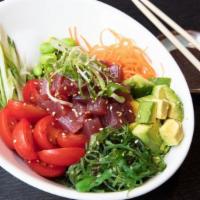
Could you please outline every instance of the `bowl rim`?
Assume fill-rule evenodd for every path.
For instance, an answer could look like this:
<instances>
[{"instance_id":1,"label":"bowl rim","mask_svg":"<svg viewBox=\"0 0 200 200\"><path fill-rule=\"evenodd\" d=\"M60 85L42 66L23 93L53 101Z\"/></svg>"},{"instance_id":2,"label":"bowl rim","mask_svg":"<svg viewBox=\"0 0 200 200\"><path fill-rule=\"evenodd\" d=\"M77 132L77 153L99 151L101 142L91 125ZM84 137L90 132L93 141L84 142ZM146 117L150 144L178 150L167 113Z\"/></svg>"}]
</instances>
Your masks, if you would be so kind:
<instances>
[{"instance_id":1,"label":"bowl rim","mask_svg":"<svg viewBox=\"0 0 200 200\"><path fill-rule=\"evenodd\" d=\"M137 190L137 192L132 192L124 191L118 192L96 193L80 193L74 190L70 190L70 189L65 187L58 189L57 186L59 184L54 184L50 181L46 181L45 184L34 176L34 177L26 173L22 169L17 168L8 161L0 156L0 166L17 178L26 183L36 188L55 195L65 197L65 198L80 199L94 200L111 199L115 200L122 199L127 199L137 197L145 194L155 189L160 186L170 178L179 168L185 159L188 153L192 141L194 130L194 112L192 100L191 95L189 91L187 83L186 83L189 96L188 94L191 110L192 116L190 116L191 120L191 127L190 131L191 135L190 140L185 148L184 154L177 164L176 163L176 168L172 168L174 169L164 177L151 186L141 190ZM166 54L171 57L171 59L180 71L180 75L184 77L177 64L175 61L165 48L151 32L136 20L125 13L105 3L99 1L93 0L87 0L87 3L94 4L100 4L98 5L107 9L114 10L124 17L132 21L142 28L145 32L150 34L152 39L156 40L160 45L159 45L162 50ZM2 9L6 6L12 5L13 2L17 2L20 3L26 0L8 0L0 2L0 9ZM34 0L35 4L36 2L42 0ZM25 1L33 1L33 0L27 0ZM63 192L65 189L65 195ZM185 77L184 80L186 82ZM75 0L80 1L82 0ZM50 0L53 1L55 0ZM138 187L139 188L142 186ZM132 190L133 191L136 189ZM67 190L67 195L66 193Z\"/></svg>"}]
</instances>

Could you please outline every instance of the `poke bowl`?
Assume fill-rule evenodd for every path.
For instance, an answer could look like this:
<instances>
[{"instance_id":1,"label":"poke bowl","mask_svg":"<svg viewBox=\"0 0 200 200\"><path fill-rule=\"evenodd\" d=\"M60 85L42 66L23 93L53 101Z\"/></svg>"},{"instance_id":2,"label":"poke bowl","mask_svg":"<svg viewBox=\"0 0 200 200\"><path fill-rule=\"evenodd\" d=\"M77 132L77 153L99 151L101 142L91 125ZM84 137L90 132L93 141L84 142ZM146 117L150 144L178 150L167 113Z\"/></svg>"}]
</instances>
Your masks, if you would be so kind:
<instances>
[{"instance_id":1,"label":"poke bowl","mask_svg":"<svg viewBox=\"0 0 200 200\"><path fill-rule=\"evenodd\" d=\"M0 166L17 178L32 186L49 193L72 199L89 200L108 199L112 200L129 199L148 193L168 180L182 164L188 152L192 140L194 125L194 115L191 97L185 78L174 60L163 46L151 33L135 20L115 8L94 0L7 0L0 3L0 23L1 27L0 48L1 88L0 137Z\"/></svg>"}]
</instances>

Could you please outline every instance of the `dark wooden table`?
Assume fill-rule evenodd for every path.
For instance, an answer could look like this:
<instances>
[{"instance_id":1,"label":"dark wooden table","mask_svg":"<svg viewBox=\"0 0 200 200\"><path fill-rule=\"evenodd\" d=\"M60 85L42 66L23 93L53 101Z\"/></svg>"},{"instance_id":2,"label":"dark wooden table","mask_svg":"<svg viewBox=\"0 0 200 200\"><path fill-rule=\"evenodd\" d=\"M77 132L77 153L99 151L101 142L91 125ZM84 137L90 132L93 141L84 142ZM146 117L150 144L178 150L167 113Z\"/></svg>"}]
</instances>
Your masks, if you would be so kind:
<instances>
[{"instance_id":1,"label":"dark wooden table","mask_svg":"<svg viewBox=\"0 0 200 200\"><path fill-rule=\"evenodd\" d=\"M156 200L160 199L165 200L200 200L200 95L192 95L194 106L196 123L195 128L194 136L191 148L187 157L183 164L174 176L167 182L157 189L148 194L135 199L137 200ZM170 16L177 21L180 25L186 29L200 30L200 0L152 0L152 2L159 6L163 10ZM65 199L45 193L27 185L13 177L1 168L0 169L0 200L60 200ZM132 4L130 0L102 0L102 1L115 7L123 11L137 20L151 31L156 36L160 34L158 30L139 12Z\"/></svg>"}]
</instances>

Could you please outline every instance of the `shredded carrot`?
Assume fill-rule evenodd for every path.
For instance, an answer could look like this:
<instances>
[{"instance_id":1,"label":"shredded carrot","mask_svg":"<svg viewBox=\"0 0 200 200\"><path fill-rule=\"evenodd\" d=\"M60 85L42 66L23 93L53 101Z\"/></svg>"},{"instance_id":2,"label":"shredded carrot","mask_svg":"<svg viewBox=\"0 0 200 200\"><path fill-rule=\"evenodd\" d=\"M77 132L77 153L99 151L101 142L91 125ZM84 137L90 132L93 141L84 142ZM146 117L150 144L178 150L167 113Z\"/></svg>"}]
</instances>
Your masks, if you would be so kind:
<instances>
[{"instance_id":1,"label":"shredded carrot","mask_svg":"<svg viewBox=\"0 0 200 200\"><path fill-rule=\"evenodd\" d=\"M77 28L74 26L73 28L71 27L68 28L68 31L71 39L72 37L76 42L77 45L80 45L79 38L78 40Z\"/></svg>"},{"instance_id":2,"label":"shredded carrot","mask_svg":"<svg viewBox=\"0 0 200 200\"><path fill-rule=\"evenodd\" d=\"M156 74L150 63L149 59L145 53L145 51L136 46L136 45L132 39L124 37L121 35L110 29L105 29L107 30L102 31L100 35L100 43L93 46L82 36L81 37L87 49L88 53L92 56L96 56L96 58L107 63L111 64L115 64L119 65L122 69L124 77L124 79L130 78L132 76L136 74L140 74L141 75L145 78L154 77L157 75ZM105 31L109 31L113 36L116 40L116 42L112 44L107 45L105 44L103 35ZM74 29L74 36L73 36L76 41L80 41L78 39L77 33L75 27ZM72 33L69 34L72 35Z\"/></svg>"}]
</instances>

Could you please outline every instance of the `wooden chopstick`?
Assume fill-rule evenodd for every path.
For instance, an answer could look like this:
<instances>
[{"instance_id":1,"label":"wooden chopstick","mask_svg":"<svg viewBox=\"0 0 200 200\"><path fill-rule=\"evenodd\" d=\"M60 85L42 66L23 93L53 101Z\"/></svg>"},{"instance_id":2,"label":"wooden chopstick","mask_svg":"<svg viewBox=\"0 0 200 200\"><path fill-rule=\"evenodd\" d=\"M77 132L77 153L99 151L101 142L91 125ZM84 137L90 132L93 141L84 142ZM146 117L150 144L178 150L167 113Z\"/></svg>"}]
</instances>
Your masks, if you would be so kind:
<instances>
[{"instance_id":1,"label":"wooden chopstick","mask_svg":"<svg viewBox=\"0 0 200 200\"><path fill-rule=\"evenodd\" d=\"M196 69L200 71L200 62L188 49L184 47L176 37L169 31L155 15L144 5L138 0L132 0L132 1L140 10L159 30L174 44L177 48L196 68Z\"/></svg>"},{"instance_id":2,"label":"wooden chopstick","mask_svg":"<svg viewBox=\"0 0 200 200\"><path fill-rule=\"evenodd\" d=\"M180 26L176 23L169 17L157 7L152 3L148 0L140 0L144 5L150 9L150 10L167 24L173 28L178 33L181 35L187 40L195 47L200 51L200 44L188 33Z\"/></svg>"}]
</instances>

